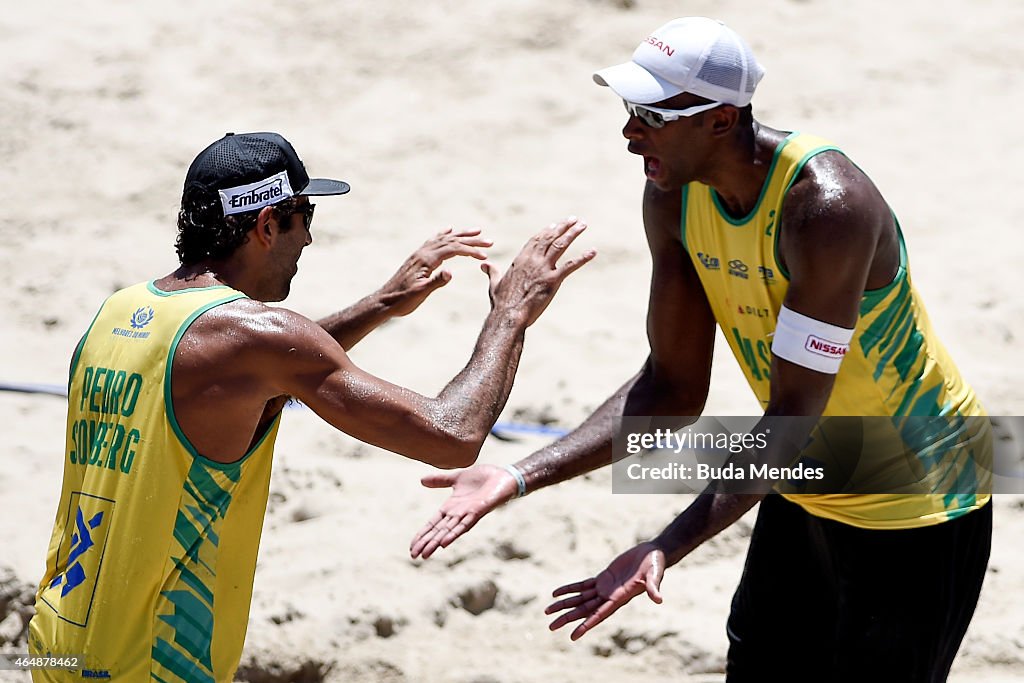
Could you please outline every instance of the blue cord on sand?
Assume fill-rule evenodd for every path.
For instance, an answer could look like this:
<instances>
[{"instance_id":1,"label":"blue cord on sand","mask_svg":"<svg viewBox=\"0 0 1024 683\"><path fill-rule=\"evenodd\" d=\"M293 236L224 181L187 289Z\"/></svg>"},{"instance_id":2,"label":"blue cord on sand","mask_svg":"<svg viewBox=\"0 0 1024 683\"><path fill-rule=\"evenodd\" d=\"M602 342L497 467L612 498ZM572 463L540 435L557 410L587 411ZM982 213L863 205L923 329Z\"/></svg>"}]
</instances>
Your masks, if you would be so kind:
<instances>
[{"instance_id":1,"label":"blue cord on sand","mask_svg":"<svg viewBox=\"0 0 1024 683\"><path fill-rule=\"evenodd\" d=\"M570 431L564 428L538 424L507 422L497 422L490 432L498 438L511 434L556 437L564 436ZM0 382L0 391L23 393L43 394L63 397L67 397L67 386L59 384L33 383ZM286 409L307 409L305 405L297 401L291 401L287 404Z\"/></svg>"}]
</instances>

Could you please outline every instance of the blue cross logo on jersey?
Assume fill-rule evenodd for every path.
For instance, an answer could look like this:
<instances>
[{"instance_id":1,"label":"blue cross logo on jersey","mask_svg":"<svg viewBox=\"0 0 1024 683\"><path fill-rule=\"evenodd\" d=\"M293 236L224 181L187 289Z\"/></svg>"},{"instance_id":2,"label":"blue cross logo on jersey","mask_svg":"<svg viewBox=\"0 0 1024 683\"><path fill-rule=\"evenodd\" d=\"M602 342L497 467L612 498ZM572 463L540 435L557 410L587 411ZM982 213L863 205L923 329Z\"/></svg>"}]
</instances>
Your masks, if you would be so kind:
<instances>
[{"instance_id":1,"label":"blue cross logo on jersey","mask_svg":"<svg viewBox=\"0 0 1024 683\"><path fill-rule=\"evenodd\" d=\"M72 537L72 542L67 562L67 568L65 572L55 577L49 587L53 588L64 582L61 592L61 597L65 596L85 581L87 577L79 558L95 546L92 533L102 522L104 512L100 511L86 522L80 507L76 511L76 531Z\"/></svg>"}]
</instances>

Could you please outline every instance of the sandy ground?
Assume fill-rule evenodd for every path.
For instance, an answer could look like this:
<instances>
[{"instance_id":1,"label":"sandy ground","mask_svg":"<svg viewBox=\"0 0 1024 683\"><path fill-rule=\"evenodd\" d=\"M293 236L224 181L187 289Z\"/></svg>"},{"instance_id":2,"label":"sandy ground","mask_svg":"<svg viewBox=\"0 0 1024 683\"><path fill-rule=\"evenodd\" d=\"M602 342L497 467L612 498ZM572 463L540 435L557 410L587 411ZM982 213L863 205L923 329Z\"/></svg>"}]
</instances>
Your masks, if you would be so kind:
<instances>
[{"instance_id":1,"label":"sandy ground","mask_svg":"<svg viewBox=\"0 0 1024 683\"><path fill-rule=\"evenodd\" d=\"M519 376L503 419L573 426L642 364L649 263L640 223L641 161L624 151L622 107L608 91L591 84L592 70L624 60L650 30L676 15L701 14L720 17L746 36L768 71L755 100L755 116L773 127L810 131L834 139L871 175L902 220L914 275L938 332L992 414L1024 414L1017 354L1024 331L1019 269L1024 253L1015 218L1024 208L1018 177L1024 141L1019 121L1024 6L1009 0L978 2L788 2L595 0L401 3L194 1L146 6L121 0L90 6L62 0L10 8L0 15L0 185L6 209L0 216L0 266L7 275L0 336L0 381L62 383L71 351L104 297L117 288L173 270L174 219L184 170L197 151L226 131L278 130L292 140L312 172L351 181L351 195L318 203L314 246L305 254L287 306L314 316L326 314L374 288L428 235L447 225L483 227L496 242L492 257L504 264L540 226L570 213L586 217L592 226L580 246L599 249L598 259L570 280L528 338ZM254 681L374 681L447 682L723 680L727 605L741 569L750 516L668 572L662 607L637 601L578 644L548 631L542 610L551 588L599 570L619 551L661 529L688 501L668 496L612 496L607 473L597 473L507 506L447 551L424 563L407 560L407 541L443 498L417 484L429 469L339 435L307 412L290 411L280 435L241 677ZM0 482L0 648L23 648L17 595L39 578L60 485L64 409L60 398L3 393ZM485 280L472 263L456 263L454 280L411 317L383 327L352 352L363 368L425 393L436 393L466 360L487 307ZM951 681L1020 681L1024 671L1024 496L998 496L992 559L982 598ZM757 408L724 344L719 346L707 412L752 415ZM489 441L480 459L498 464L522 458L545 441L527 436L516 442Z\"/></svg>"}]
</instances>

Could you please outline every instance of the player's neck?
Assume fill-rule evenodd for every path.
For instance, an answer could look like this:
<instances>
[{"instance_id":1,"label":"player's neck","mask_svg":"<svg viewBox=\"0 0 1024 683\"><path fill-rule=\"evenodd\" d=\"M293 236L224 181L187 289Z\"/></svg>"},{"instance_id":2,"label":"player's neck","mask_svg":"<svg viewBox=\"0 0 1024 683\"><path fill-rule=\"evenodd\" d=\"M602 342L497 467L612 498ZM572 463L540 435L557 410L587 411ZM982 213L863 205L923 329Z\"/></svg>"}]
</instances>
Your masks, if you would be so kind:
<instances>
[{"instance_id":1,"label":"player's neck","mask_svg":"<svg viewBox=\"0 0 1024 683\"><path fill-rule=\"evenodd\" d=\"M244 292L244 286L237 268L233 267L231 260L223 261L204 260L194 264L182 265L172 273L156 281L156 286L165 291L174 291L184 289L225 285Z\"/></svg>"},{"instance_id":2,"label":"player's neck","mask_svg":"<svg viewBox=\"0 0 1024 683\"><path fill-rule=\"evenodd\" d=\"M753 121L751 128L733 140L726 154L721 155L722 163L712 173L706 183L715 189L722 203L731 216L738 217L746 216L756 206L769 173L774 155L777 147L785 137L785 133L760 125L757 121Z\"/></svg>"}]
</instances>

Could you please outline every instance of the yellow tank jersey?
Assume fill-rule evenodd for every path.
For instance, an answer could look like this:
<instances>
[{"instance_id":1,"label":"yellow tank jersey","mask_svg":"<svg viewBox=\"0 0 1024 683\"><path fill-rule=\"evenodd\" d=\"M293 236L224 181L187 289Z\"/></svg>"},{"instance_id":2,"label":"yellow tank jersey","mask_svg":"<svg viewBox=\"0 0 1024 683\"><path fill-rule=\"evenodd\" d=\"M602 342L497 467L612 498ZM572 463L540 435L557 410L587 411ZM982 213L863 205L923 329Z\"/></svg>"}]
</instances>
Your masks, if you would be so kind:
<instances>
[{"instance_id":1,"label":"yellow tank jersey","mask_svg":"<svg viewBox=\"0 0 1024 683\"><path fill-rule=\"evenodd\" d=\"M893 429L909 431L907 419L913 416L949 416L955 433L916 434L913 447L928 473L923 495L786 495L813 514L867 528L909 528L938 523L980 507L988 500L984 466L975 470L974 456L992 450L987 419L956 422L959 417L984 416L984 411L935 334L911 281L905 247L900 233L900 268L890 285L864 293L855 332L824 413L828 416L876 416L889 419ZM840 150L821 138L792 132L777 148L756 206L743 218L730 217L713 188L694 182L682 189L681 238L692 260L717 321L751 387L764 408L768 405L771 361L771 339L788 286L788 274L778 260L779 221L784 196L808 160L820 153ZM963 478L950 478L928 457L955 464L960 475L976 478L977 485L967 494ZM864 458L873 457L866 445Z\"/></svg>"},{"instance_id":2,"label":"yellow tank jersey","mask_svg":"<svg viewBox=\"0 0 1024 683\"><path fill-rule=\"evenodd\" d=\"M257 552L267 500L273 447L280 420L276 420L252 450L236 463L222 464L201 456L184 436L176 420L171 399L171 366L178 341L196 318L212 308L245 296L229 287L194 288L170 293L159 291L153 283L142 283L114 293L103 305L75 352L71 367L63 487L29 635L31 652L84 655L85 667L81 672L35 672L40 680L110 679L117 681L230 681L238 664L246 631Z\"/></svg>"}]
</instances>

